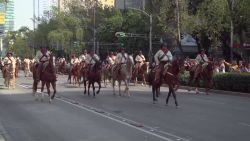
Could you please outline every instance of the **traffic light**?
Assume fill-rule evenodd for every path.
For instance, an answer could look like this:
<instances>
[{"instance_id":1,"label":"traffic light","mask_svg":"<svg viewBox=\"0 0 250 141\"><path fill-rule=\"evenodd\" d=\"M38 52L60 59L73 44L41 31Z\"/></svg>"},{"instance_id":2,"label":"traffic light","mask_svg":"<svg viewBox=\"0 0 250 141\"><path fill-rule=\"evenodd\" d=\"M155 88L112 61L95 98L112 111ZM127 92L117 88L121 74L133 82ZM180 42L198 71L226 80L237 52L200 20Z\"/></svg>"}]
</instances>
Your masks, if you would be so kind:
<instances>
[{"instance_id":1,"label":"traffic light","mask_svg":"<svg viewBox=\"0 0 250 141\"><path fill-rule=\"evenodd\" d=\"M117 37L125 37L127 35L123 32L116 32L115 35Z\"/></svg>"}]
</instances>

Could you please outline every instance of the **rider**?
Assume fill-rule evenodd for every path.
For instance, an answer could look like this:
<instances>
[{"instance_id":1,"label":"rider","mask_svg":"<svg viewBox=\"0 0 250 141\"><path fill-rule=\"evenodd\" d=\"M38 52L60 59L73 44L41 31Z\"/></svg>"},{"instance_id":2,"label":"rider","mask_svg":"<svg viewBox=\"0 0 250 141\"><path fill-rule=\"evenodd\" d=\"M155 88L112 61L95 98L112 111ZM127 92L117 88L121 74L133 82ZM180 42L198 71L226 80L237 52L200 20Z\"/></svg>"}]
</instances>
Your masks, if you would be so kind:
<instances>
[{"instance_id":1,"label":"rider","mask_svg":"<svg viewBox=\"0 0 250 141\"><path fill-rule=\"evenodd\" d=\"M164 44L161 44L160 50L155 54L154 59L157 67L156 68L155 77L155 81L156 83L160 83L162 74L165 72L163 71L168 69L167 68L170 64L173 58L172 54L171 53L168 49L168 45L166 43L162 43Z\"/></svg>"},{"instance_id":2,"label":"rider","mask_svg":"<svg viewBox=\"0 0 250 141\"><path fill-rule=\"evenodd\" d=\"M79 56L79 60L80 62L84 62L86 60L87 54L87 50L85 49L82 55Z\"/></svg>"},{"instance_id":3,"label":"rider","mask_svg":"<svg viewBox=\"0 0 250 141\"><path fill-rule=\"evenodd\" d=\"M202 48L200 52L195 59L197 64L197 66L195 70L195 73L194 78L197 78L198 74L203 71L203 70L208 64L209 60L206 54L205 55L205 50L203 49Z\"/></svg>"},{"instance_id":4,"label":"rider","mask_svg":"<svg viewBox=\"0 0 250 141\"><path fill-rule=\"evenodd\" d=\"M114 69L115 71L118 67L118 70L121 69L121 65L126 63L128 58L128 57L127 53L126 53L124 48L120 48L119 51L119 52L116 57L115 61L115 65Z\"/></svg>"},{"instance_id":5,"label":"rider","mask_svg":"<svg viewBox=\"0 0 250 141\"><path fill-rule=\"evenodd\" d=\"M110 52L106 59L106 60L108 63L108 64L112 66L112 64L113 66L115 62L115 58L117 57L115 57L113 52Z\"/></svg>"},{"instance_id":6,"label":"rider","mask_svg":"<svg viewBox=\"0 0 250 141\"><path fill-rule=\"evenodd\" d=\"M37 51L35 58L35 59L38 64L37 73L37 81L40 81L40 77L43 70L44 71L47 66L49 63L49 61L51 53L52 52L48 51L47 47L41 47L39 51Z\"/></svg>"},{"instance_id":7,"label":"rider","mask_svg":"<svg viewBox=\"0 0 250 141\"><path fill-rule=\"evenodd\" d=\"M6 55L6 56L3 60L4 68L9 67L9 66L12 67L13 72L11 73L14 75L16 63L16 59L13 57L13 53L12 52L8 52Z\"/></svg>"},{"instance_id":8,"label":"rider","mask_svg":"<svg viewBox=\"0 0 250 141\"><path fill-rule=\"evenodd\" d=\"M73 53L70 60L70 73L74 67L75 66L79 63L79 59L77 58L75 53Z\"/></svg>"},{"instance_id":9,"label":"rider","mask_svg":"<svg viewBox=\"0 0 250 141\"><path fill-rule=\"evenodd\" d=\"M143 54L142 55L142 51L139 51L139 53L136 57L135 59L136 63L136 65L135 66L137 71L140 70L141 67L146 60Z\"/></svg>"},{"instance_id":10,"label":"rider","mask_svg":"<svg viewBox=\"0 0 250 141\"><path fill-rule=\"evenodd\" d=\"M86 61L85 59L87 66L88 64L89 69L87 70L91 71L96 63L100 61L100 59L98 55L93 52L95 51L91 50L90 50L88 55L87 53L86 59Z\"/></svg>"}]
</instances>

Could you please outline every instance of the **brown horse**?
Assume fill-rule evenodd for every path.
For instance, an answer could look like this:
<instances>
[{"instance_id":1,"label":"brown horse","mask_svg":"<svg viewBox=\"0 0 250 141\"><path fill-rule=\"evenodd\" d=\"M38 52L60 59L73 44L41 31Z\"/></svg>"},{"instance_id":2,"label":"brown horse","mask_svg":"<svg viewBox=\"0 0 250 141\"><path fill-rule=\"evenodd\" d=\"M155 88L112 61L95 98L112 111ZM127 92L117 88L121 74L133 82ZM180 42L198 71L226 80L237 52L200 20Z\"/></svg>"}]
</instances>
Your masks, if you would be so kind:
<instances>
[{"instance_id":1,"label":"brown horse","mask_svg":"<svg viewBox=\"0 0 250 141\"><path fill-rule=\"evenodd\" d=\"M133 70L133 74L132 77L133 75L132 79L134 79L134 85L138 84L137 83L137 79L139 75L140 76L142 77L142 85L145 84L146 84L146 76L148 72L149 68L149 62L144 62L142 66L139 68L134 67L136 68Z\"/></svg>"},{"instance_id":2,"label":"brown horse","mask_svg":"<svg viewBox=\"0 0 250 141\"><path fill-rule=\"evenodd\" d=\"M45 84L46 84L48 96L50 97L49 102L50 102L54 99L56 92L56 83L55 66L53 64L53 56L51 55L47 66L43 69L41 74L40 77L42 84L41 90L42 94L42 98L41 101L43 101L44 95L43 97L43 92ZM38 83L37 78L37 74L38 68L37 70L38 65L38 63L35 68L34 66L33 73L33 78L34 82L33 83L33 92L34 96L37 91L37 87ZM50 83L51 84L53 89L54 91L52 96L50 93ZM35 96L37 97L36 99L37 101L38 95Z\"/></svg>"},{"instance_id":3,"label":"brown horse","mask_svg":"<svg viewBox=\"0 0 250 141\"><path fill-rule=\"evenodd\" d=\"M119 94L121 97L121 82L124 81L125 85L125 89L124 93L128 96L130 96L129 89L129 82L132 75L132 68L134 64L133 57L131 56L129 56L126 63L124 64L117 64L120 66L116 66L112 68L112 81L113 93L115 96L115 82L117 79L119 86Z\"/></svg>"},{"instance_id":4,"label":"brown horse","mask_svg":"<svg viewBox=\"0 0 250 141\"><path fill-rule=\"evenodd\" d=\"M200 88L200 80L203 80L205 85L206 91L207 96L208 94L209 89L212 87L212 78L214 70L214 63L211 61L209 61L207 65L202 70L198 75L196 78L194 78L195 74L195 68L196 68L198 64L194 65L196 66L191 66L189 67L193 69L189 69L187 66L186 70L188 70L190 75L189 78L188 84L190 87L192 82L194 79L196 88L195 91L196 89L196 94L198 94L199 93L198 88L199 86ZM190 91L190 90L191 89L187 90Z\"/></svg>"},{"instance_id":5,"label":"brown horse","mask_svg":"<svg viewBox=\"0 0 250 141\"><path fill-rule=\"evenodd\" d=\"M108 64L103 64L102 67L102 79L105 87L107 87L108 83L107 85L109 79L109 83L111 80L111 75L112 69L112 65L107 63Z\"/></svg>"},{"instance_id":6,"label":"brown horse","mask_svg":"<svg viewBox=\"0 0 250 141\"><path fill-rule=\"evenodd\" d=\"M84 94L86 94L86 87L87 83L86 83L88 80L88 95L90 95L90 94L89 90L91 85L92 85L93 91L93 96L94 98L97 92L97 94L99 94L101 87L101 77L102 71L101 73L102 66L101 62L96 62L92 69L88 68L87 74L86 77L88 79L84 79L84 85L85 91L84 89ZM94 87L95 82L97 82L99 87L98 91L96 92L95 91L95 85Z\"/></svg>"},{"instance_id":7,"label":"brown horse","mask_svg":"<svg viewBox=\"0 0 250 141\"><path fill-rule=\"evenodd\" d=\"M166 83L168 85L169 89L168 95L166 99L166 104L167 106L170 97L172 93L175 101L176 108L177 106L178 108L178 104L175 92L176 92L177 88L178 89L180 84L178 79L178 75L182 68L184 63L183 59L177 59L179 58L175 59L174 59L171 64L167 69L163 71L164 73L161 78L162 78L159 84L154 81L155 77L155 73L153 69L152 70L150 73L149 78L149 84L152 85L153 100L154 104L157 100L158 95L159 97L159 92L160 86L164 83Z\"/></svg>"},{"instance_id":8,"label":"brown horse","mask_svg":"<svg viewBox=\"0 0 250 141\"><path fill-rule=\"evenodd\" d=\"M85 64L81 63L78 63L74 65L71 71L71 78L73 75L73 85L77 85L78 84L80 88L80 81L82 74L81 72L82 68L82 66L83 68Z\"/></svg>"},{"instance_id":9,"label":"brown horse","mask_svg":"<svg viewBox=\"0 0 250 141\"><path fill-rule=\"evenodd\" d=\"M4 81L5 86L9 88L10 90L11 86L14 90L15 86L15 65L11 63L12 64L6 65L3 66L2 70Z\"/></svg>"},{"instance_id":10,"label":"brown horse","mask_svg":"<svg viewBox=\"0 0 250 141\"><path fill-rule=\"evenodd\" d=\"M21 67L21 63L20 60L17 60L16 62L15 73L15 77L18 77L19 75L19 71Z\"/></svg>"}]
</instances>

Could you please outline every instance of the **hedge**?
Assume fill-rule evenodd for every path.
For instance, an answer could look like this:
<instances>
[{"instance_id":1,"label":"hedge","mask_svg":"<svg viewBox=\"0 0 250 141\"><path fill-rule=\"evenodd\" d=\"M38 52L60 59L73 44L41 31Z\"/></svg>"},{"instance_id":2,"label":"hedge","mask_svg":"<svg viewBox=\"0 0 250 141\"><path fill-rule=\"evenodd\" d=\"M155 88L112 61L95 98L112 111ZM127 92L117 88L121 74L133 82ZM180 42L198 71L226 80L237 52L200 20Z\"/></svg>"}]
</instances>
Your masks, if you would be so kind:
<instances>
[{"instance_id":1,"label":"hedge","mask_svg":"<svg viewBox=\"0 0 250 141\"><path fill-rule=\"evenodd\" d=\"M250 93L250 73L218 73L213 76L213 89L215 89L229 91L241 92ZM185 71L179 75L179 79L182 85L187 85L188 80L189 76L189 72ZM203 86L202 82L201 81L201 86Z\"/></svg>"},{"instance_id":2,"label":"hedge","mask_svg":"<svg viewBox=\"0 0 250 141\"><path fill-rule=\"evenodd\" d=\"M232 91L241 92L250 93L250 74L248 73L226 73L222 74L216 74L213 76L213 80L214 88L217 89L221 90Z\"/></svg>"}]
</instances>

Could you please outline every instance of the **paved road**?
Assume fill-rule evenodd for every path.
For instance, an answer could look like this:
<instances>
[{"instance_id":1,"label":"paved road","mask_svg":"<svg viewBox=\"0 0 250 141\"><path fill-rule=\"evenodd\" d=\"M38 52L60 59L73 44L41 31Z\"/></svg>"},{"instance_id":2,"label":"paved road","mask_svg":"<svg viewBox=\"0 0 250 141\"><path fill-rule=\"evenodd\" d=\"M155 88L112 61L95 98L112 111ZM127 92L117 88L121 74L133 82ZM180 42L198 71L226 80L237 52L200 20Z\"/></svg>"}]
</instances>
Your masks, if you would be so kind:
<instances>
[{"instance_id":1,"label":"paved road","mask_svg":"<svg viewBox=\"0 0 250 141\"><path fill-rule=\"evenodd\" d=\"M83 88L77 88L66 83L66 76L59 76L58 87L58 91L57 98L49 105L47 97L44 103L35 100L31 93L31 78L18 78L18 87L14 90L0 89L0 140L2 132L4 136L8 135L8 140L19 141L88 141L97 141L101 140L106 141L133 141L137 140L162 141L233 141L237 140L244 141L250 141L250 98L212 94L208 96L204 94L195 95L194 92L188 93L183 90L179 90L177 96L181 107L176 110L172 98L168 107L164 105L167 89L163 87L162 94L157 104L153 104L150 89L151 88L139 86L135 87L131 85L130 89L132 96L129 98L117 96L113 96L111 87L102 89L100 94L95 97L83 95ZM3 81L0 77L0 85ZM1 131L1 126L4 131Z\"/></svg>"}]
</instances>

